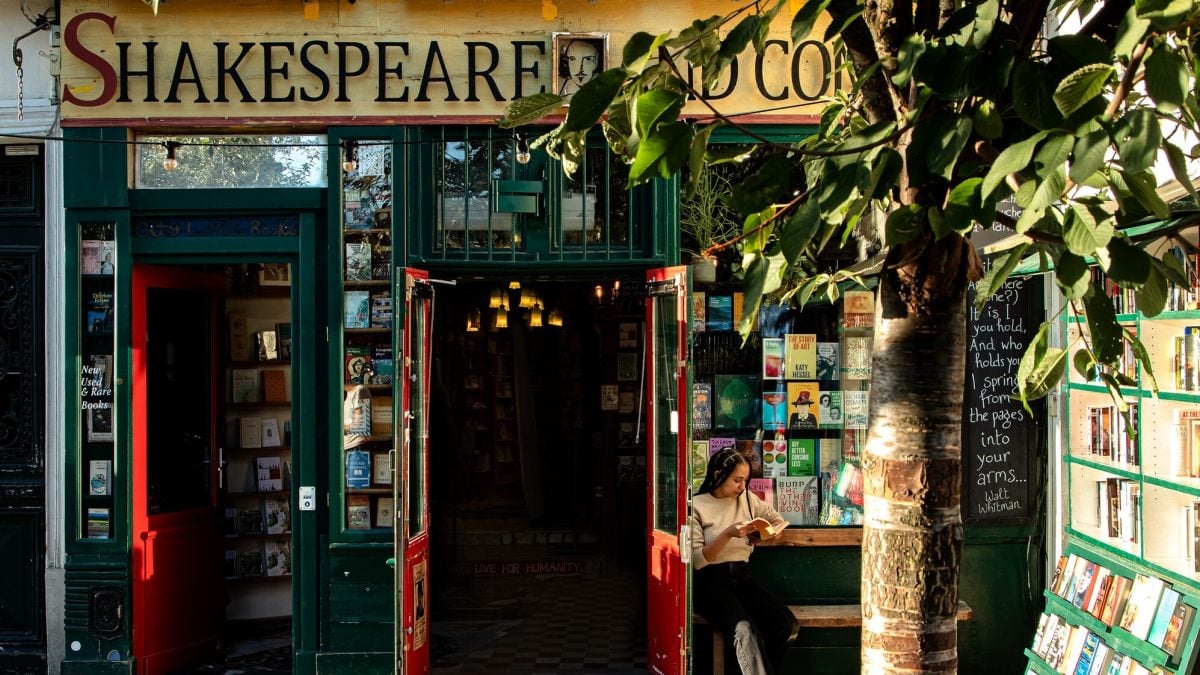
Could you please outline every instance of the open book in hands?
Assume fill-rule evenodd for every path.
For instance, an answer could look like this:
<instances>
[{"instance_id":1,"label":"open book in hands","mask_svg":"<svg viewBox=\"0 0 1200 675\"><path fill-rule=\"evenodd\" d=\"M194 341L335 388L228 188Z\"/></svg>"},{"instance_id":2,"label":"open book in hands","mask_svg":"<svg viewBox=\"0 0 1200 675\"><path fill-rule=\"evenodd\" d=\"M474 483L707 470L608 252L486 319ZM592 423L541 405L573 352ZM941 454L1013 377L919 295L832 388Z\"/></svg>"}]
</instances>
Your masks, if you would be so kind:
<instances>
[{"instance_id":1,"label":"open book in hands","mask_svg":"<svg viewBox=\"0 0 1200 675\"><path fill-rule=\"evenodd\" d=\"M754 528L747 534L747 538L751 544L776 536L782 530L760 516L747 523Z\"/></svg>"}]
</instances>

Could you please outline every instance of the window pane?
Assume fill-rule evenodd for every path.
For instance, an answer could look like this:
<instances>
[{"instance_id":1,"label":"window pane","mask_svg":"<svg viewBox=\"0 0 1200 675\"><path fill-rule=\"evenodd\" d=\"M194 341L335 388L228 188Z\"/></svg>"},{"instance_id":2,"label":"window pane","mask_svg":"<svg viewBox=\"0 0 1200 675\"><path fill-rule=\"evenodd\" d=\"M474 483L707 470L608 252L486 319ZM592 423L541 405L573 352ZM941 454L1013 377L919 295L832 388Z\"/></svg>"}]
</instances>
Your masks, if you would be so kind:
<instances>
[{"instance_id":1,"label":"window pane","mask_svg":"<svg viewBox=\"0 0 1200 675\"><path fill-rule=\"evenodd\" d=\"M435 249L460 249L467 247L474 249L512 249L520 238L513 232L516 220L514 213L493 213L491 207L492 179L506 179L515 176L512 142L508 139L482 139L444 142L435 158L435 176L437 235L435 239Z\"/></svg>"},{"instance_id":2,"label":"window pane","mask_svg":"<svg viewBox=\"0 0 1200 675\"><path fill-rule=\"evenodd\" d=\"M561 202L561 225L564 246L623 244L628 242L629 195L627 189L628 167L620 161L613 161L606 147L593 147L586 150L584 164L575 175L565 177Z\"/></svg>"},{"instance_id":3,"label":"window pane","mask_svg":"<svg viewBox=\"0 0 1200 675\"><path fill-rule=\"evenodd\" d=\"M653 296L654 348L655 443L654 470L654 528L662 531L675 532L677 524L676 500L678 487L677 464L677 433L672 424L672 417L678 410L678 387L676 366L679 362L677 324L675 320L677 309L677 295L669 294Z\"/></svg>"},{"instance_id":4,"label":"window pane","mask_svg":"<svg viewBox=\"0 0 1200 675\"><path fill-rule=\"evenodd\" d=\"M353 148L354 170L344 173L342 190L344 227L348 230L367 230L376 229L390 232L392 201L392 147L390 142L362 141Z\"/></svg>"},{"instance_id":5,"label":"window pane","mask_svg":"<svg viewBox=\"0 0 1200 675\"><path fill-rule=\"evenodd\" d=\"M323 135L240 135L236 136L145 136L137 138L136 153L136 187L153 189L214 188L324 187L326 183L327 140ZM169 171L163 166L168 153L166 142L180 143L175 153L176 167Z\"/></svg>"}]
</instances>

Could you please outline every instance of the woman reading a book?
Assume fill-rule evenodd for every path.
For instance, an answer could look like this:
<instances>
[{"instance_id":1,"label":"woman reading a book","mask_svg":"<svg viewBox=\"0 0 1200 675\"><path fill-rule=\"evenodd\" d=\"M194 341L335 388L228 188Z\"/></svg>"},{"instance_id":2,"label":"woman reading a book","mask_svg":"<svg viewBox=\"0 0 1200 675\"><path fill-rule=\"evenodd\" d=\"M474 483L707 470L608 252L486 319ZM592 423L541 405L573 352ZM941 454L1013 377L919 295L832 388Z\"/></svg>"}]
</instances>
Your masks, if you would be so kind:
<instances>
[{"instance_id":1,"label":"woman reading a book","mask_svg":"<svg viewBox=\"0 0 1200 675\"><path fill-rule=\"evenodd\" d=\"M750 468L745 458L733 446L719 451L710 458L705 479L692 501L690 524L695 610L720 632L732 647L742 675L762 675L777 672L796 627L794 616L786 605L756 583L750 572L749 559L756 542L765 536L776 536L787 524L778 512L747 489Z\"/></svg>"}]
</instances>

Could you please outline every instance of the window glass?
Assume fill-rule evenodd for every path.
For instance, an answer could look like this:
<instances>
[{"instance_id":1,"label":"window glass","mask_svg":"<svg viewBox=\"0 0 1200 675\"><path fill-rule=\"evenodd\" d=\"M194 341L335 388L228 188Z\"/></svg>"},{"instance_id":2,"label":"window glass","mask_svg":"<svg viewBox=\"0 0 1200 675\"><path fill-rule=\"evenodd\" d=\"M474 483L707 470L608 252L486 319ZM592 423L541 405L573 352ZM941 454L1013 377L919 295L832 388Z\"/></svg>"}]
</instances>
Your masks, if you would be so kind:
<instances>
[{"instance_id":1,"label":"window glass","mask_svg":"<svg viewBox=\"0 0 1200 675\"><path fill-rule=\"evenodd\" d=\"M607 147L590 147L585 154L585 160L577 173L564 178L561 200L561 220L562 240L563 246L601 246L627 243L629 236L629 194L625 186L628 180L628 167L620 161L613 162Z\"/></svg>"},{"instance_id":2,"label":"window glass","mask_svg":"<svg viewBox=\"0 0 1200 675\"><path fill-rule=\"evenodd\" d=\"M493 212L491 206L492 180L508 179L515 175L513 142L509 139L486 138L443 142L435 157L436 217L438 230L435 242L435 249L510 249L518 245L519 238L514 229L516 213Z\"/></svg>"},{"instance_id":3,"label":"window glass","mask_svg":"<svg viewBox=\"0 0 1200 675\"><path fill-rule=\"evenodd\" d=\"M137 138L135 187L148 189L243 188L289 188L322 187L326 186L327 141L325 135L230 135L190 136L143 136ZM173 146L174 162L169 161L170 146Z\"/></svg>"}]
</instances>

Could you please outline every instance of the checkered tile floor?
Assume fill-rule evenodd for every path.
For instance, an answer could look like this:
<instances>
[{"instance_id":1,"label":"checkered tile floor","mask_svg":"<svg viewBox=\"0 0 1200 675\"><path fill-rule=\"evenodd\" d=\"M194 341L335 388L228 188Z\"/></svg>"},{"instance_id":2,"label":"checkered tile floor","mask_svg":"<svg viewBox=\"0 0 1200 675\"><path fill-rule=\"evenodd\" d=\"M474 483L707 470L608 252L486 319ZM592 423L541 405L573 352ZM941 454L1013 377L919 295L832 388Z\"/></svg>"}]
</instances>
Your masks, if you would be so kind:
<instances>
[{"instance_id":1,"label":"checkered tile floor","mask_svg":"<svg viewBox=\"0 0 1200 675\"><path fill-rule=\"evenodd\" d=\"M465 674L548 675L559 673L601 673L633 675L646 672L645 645L645 612L643 582L628 575L617 576L594 573L562 576L474 579L470 587L458 592L474 598L482 614L506 607L509 617L492 620L438 621L436 613L431 627L434 674Z\"/></svg>"}]
</instances>

